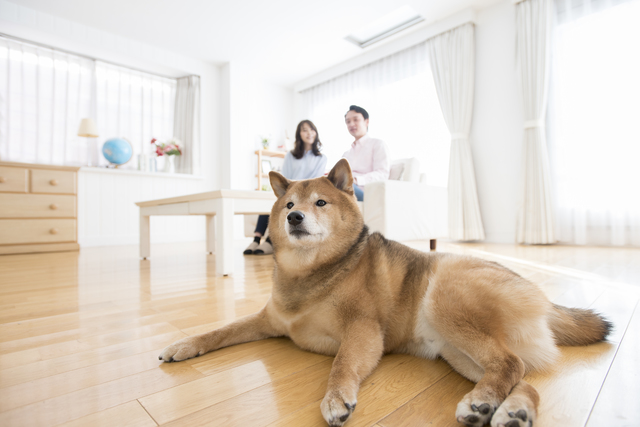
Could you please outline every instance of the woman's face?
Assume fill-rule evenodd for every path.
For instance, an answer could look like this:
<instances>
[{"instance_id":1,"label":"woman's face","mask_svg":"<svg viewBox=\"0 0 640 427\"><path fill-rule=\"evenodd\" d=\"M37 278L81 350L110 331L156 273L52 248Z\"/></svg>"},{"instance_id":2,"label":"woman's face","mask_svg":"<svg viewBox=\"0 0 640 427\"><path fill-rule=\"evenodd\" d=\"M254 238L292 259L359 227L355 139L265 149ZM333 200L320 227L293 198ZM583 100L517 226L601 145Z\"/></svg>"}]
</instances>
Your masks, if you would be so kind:
<instances>
[{"instance_id":1,"label":"woman's face","mask_svg":"<svg viewBox=\"0 0 640 427\"><path fill-rule=\"evenodd\" d=\"M310 145L313 144L316 138L316 132L306 123L304 123L301 128L300 132L300 136L302 140L306 145Z\"/></svg>"}]
</instances>

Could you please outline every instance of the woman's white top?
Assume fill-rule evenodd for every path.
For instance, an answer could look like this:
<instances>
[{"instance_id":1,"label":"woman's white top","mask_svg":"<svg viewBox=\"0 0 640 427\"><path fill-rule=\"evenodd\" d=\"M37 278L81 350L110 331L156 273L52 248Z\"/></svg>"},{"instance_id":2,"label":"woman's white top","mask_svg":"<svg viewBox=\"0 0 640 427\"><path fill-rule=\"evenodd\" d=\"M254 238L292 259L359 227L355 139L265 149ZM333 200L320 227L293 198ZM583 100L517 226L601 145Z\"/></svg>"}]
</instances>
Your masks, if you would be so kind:
<instances>
[{"instance_id":1,"label":"woman's white top","mask_svg":"<svg viewBox=\"0 0 640 427\"><path fill-rule=\"evenodd\" d=\"M301 159L296 159L293 155L291 151L287 152L284 161L282 169L282 175L286 178L292 180L298 180L316 178L324 175L327 162L327 157L323 154L317 156L310 150L305 152L305 153Z\"/></svg>"}]
</instances>

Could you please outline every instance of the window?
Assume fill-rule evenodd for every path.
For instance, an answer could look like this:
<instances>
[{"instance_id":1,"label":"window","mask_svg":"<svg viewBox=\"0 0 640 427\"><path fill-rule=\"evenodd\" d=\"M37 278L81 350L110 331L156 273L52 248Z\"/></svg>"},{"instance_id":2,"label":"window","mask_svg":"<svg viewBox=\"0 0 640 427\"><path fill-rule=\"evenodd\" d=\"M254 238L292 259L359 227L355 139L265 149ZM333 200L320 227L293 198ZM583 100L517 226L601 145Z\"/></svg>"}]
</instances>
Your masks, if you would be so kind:
<instances>
[{"instance_id":1,"label":"window","mask_svg":"<svg viewBox=\"0 0 640 427\"><path fill-rule=\"evenodd\" d=\"M411 157L417 157L421 166L421 172L426 173L427 184L437 186L447 187L450 145L450 134L443 117L428 61L425 46L421 44L302 92L305 118L309 118L316 124L330 168L348 150L353 139L349 134L344 123L344 115L352 103L366 109L370 115L369 133L373 136L385 140L392 160Z\"/></svg>"},{"instance_id":2,"label":"window","mask_svg":"<svg viewBox=\"0 0 640 427\"><path fill-rule=\"evenodd\" d=\"M150 141L153 137L163 141L173 137L176 79L166 78L20 41L0 37L0 158L7 161L76 165L104 165L109 164L100 153L103 142L112 137L125 137L132 145L135 154L123 168L133 169L137 167L136 154L153 152ZM99 138L87 138L76 136L81 119L86 117L94 118L98 128Z\"/></svg>"},{"instance_id":3,"label":"window","mask_svg":"<svg viewBox=\"0 0 640 427\"><path fill-rule=\"evenodd\" d=\"M560 241L583 244L618 245L640 245L640 199L637 195L640 176L637 160L640 156L640 137L637 128L637 122L640 115L640 58L638 54L640 1L633 1L604 9L603 2L585 0L577 10L565 6L565 2L557 2L559 23L554 34L554 51L550 92L549 137L550 156L556 189Z\"/></svg>"}]
</instances>

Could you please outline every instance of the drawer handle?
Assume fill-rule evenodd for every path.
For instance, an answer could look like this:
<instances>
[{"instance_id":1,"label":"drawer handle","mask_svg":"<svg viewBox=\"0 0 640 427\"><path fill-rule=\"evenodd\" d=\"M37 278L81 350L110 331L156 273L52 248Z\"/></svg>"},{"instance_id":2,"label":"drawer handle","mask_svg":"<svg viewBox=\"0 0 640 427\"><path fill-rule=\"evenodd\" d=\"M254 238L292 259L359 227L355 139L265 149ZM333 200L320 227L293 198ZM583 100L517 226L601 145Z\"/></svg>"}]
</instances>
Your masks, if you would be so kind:
<instances>
[{"instance_id":1,"label":"drawer handle","mask_svg":"<svg viewBox=\"0 0 640 427\"><path fill-rule=\"evenodd\" d=\"M54 203L50 205L50 209L53 210L54 210L58 209L58 205Z\"/></svg>"},{"instance_id":2,"label":"drawer handle","mask_svg":"<svg viewBox=\"0 0 640 427\"><path fill-rule=\"evenodd\" d=\"M53 179L49 181L50 185L54 186L58 185L58 181L55 179Z\"/></svg>"},{"instance_id":3,"label":"drawer handle","mask_svg":"<svg viewBox=\"0 0 640 427\"><path fill-rule=\"evenodd\" d=\"M56 234L58 233L58 229L57 228L53 228L50 230L50 234Z\"/></svg>"},{"instance_id":4,"label":"drawer handle","mask_svg":"<svg viewBox=\"0 0 640 427\"><path fill-rule=\"evenodd\" d=\"M0 183L4 183L6 182L6 178L2 176L0 176Z\"/></svg>"}]
</instances>

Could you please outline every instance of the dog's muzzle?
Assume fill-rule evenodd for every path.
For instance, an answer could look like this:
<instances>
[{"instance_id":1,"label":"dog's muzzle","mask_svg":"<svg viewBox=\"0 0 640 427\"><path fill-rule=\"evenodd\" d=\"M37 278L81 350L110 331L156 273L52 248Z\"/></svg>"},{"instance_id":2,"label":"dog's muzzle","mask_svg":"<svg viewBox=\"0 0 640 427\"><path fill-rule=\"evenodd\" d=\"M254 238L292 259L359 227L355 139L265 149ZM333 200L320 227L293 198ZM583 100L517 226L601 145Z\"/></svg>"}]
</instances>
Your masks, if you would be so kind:
<instances>
[{"instance_id":1,"label":"dog's muzzle","mask_svg":"<svg viewBox=\"0 0 640 427\"><path fill-rule=\"evenodd\" d=\"M305 217L303 213L299 211L292 211L294 212L290 212L287 216L288 223L292 226L296 226L300 225L303 221Z\"/></svg>"},{"instance_id":2,"label":"dog's muzzle","mask_svg":"<svg viewBox=\"0 0 640 427\"><path fill-rule=\"evenodd\" d=\"M299 211L294 211L287 214L287 219L289 226L289 234L294 237L299 238L306 236L310 234L306 229L304 222L305 215Z\"/></svg>"}]
</instances>

